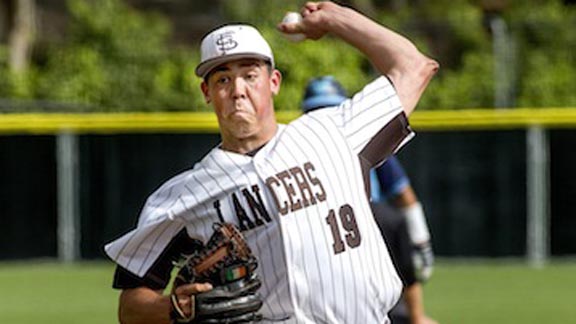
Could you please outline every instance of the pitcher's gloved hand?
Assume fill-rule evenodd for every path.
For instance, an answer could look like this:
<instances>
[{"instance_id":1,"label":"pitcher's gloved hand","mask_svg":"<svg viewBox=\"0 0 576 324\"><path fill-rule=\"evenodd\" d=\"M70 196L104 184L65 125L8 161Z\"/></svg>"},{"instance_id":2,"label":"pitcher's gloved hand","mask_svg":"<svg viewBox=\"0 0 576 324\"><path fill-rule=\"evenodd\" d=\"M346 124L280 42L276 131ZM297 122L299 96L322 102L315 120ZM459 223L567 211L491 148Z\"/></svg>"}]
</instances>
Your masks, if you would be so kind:
<instances>
[{"instance_id":1,"label":"pitcher's gloved hand","mask_svg":"<svg viewBox=\"0 0 576 324\"><path fill-rule=\"evenodd\" d=\"M263 303L257 292L261 285L256 273L257 262L241 233L235 225L228 223L214 225L214 233L204 247L192 255L184 256L179 265L181 267L174 281L171 295L172 311L171 317L175 323L242 323L253 322L261 320L261 315L257 313ZM190 296L190 303L184 308L177 293L177 288L185 284L209 282L214 289Z\"/></svg>"}]
</instances>

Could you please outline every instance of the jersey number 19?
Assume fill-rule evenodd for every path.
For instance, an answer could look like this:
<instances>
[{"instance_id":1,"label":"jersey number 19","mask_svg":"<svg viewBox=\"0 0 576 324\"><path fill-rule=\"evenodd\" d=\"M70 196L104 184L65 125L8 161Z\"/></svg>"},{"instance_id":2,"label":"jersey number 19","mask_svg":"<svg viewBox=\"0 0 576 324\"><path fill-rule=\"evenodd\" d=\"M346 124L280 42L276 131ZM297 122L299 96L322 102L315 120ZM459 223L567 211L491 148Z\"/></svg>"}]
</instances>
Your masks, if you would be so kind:
<instances>
[{"instance_id":1,"label":"jersey number 19","mask_svg":"<svg viewBox=\"0 0 576 324\"><path fill-rule=\"evenodd\" d=\"M347 232L344 236L346 243L350 248L354 248L360 245L361 241L361 237L355 217L353 208L349 205L345 204L338 209L338 218L334 209L331 209L326 219L327 224L330 226L334 241L333 245L334 253L338 254L345 251L346 247L340 231L340 227Z\"/></svg>"}]
</instances>

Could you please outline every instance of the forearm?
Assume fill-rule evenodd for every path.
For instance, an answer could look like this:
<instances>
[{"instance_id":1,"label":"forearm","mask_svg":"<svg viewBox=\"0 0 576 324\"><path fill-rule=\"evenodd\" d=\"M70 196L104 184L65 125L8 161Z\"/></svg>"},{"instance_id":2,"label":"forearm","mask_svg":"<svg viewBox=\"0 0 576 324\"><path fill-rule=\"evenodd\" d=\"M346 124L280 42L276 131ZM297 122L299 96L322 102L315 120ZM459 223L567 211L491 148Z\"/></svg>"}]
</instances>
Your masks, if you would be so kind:
<instances>
[{"instance_id":1,"label":"forearm","mask_svg":"<svg viewBox=\"0 0 576 324\"><path fill-rule=\"evenodd\" d=\"M326 17L326 30L342 39L364 53L380 73L389 77L395 86L401 101L407 114L411 113L433 75L435 74L439 67L438 63L422 54L411 41L397 33L375 22L356 11L345 7L337 7Z\"/></svg>"},{"instance_id":2,"label":"forearm","mask_svg":"<svg viewBox=\"0 0 576 324\"><path fill-rule=\"evenodd\" d=\"M129 289L123 290L120 296L119 311L119 319L121 324L168 324L171 322L170 317L171 304L168 296L164 296L161 291L152 290L144 287Z\"/></svg>"},{"instance_id":3,"label":"forearm","mask_svg":"<svg viewBox=\"0 0 576 324\"><path fill-rule=\"evenodd\" d=\"M326 27L332 34L337 36L358 49L366 55L374 64L379 71L384 74L390 73L393 68L398 67L410 68L409 61L421 58L422 56L415 46L409 40L398 34L380 25L367 17L352 9L341 6L338 10L334 10L327 21Z\"/></svg>"},{"instance_id":4,"label":"forearm","mask_svg":"<svg viewBox=\"0 0 576 324\"><path fill-rule=\"evenodd\" d=\"M406 303L411 323L421 323L425 316L423 301L423 295L422 288L421 284L416 283L405 288L403 293L403 297Z\"/></svg>"}]
</instances>

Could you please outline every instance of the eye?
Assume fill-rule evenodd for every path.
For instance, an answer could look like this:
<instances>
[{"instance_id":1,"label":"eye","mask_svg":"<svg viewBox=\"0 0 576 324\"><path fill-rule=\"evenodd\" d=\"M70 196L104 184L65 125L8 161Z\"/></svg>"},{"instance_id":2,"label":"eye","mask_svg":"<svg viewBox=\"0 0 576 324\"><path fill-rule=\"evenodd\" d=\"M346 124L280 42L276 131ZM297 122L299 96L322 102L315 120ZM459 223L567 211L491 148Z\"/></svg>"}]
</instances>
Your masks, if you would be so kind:
<instances>
[{"instance_id":1,"label":"eye","mask_svg":"<svg viewBox=\"0 0 576 324\"><path fill-rule=\"evenodd\" d=\"M218 75L220 76L216 76L216 83L219 84L226 84L230 82L230 77L229 77L225 75Z\"/></svg>"},{"instance_id":2,"label":"eye","mask_svg":"<svg viewBox=\"0 0 576 324\"><path fill-rule=\"evenodd\" d=\"M256 81L258 77L258 73L254 72L250 72L246 74L245 79L249 82L251 82Z\"/></svg>"}]
</instances>

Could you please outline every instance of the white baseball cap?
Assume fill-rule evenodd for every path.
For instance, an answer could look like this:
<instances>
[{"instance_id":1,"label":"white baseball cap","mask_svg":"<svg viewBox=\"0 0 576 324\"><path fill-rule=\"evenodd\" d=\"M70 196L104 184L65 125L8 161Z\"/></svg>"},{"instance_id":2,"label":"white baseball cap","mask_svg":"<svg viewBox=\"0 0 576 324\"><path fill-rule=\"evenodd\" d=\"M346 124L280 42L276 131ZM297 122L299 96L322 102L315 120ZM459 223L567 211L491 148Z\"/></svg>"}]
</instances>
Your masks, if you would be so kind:
<instances>
[{"instance_id":1,"label":"white baseball cap","mask_svg":"<svg viewBox=\"0 0 576 324\"><path fill-rule=\"evenodd\" d=\"M215 30L206 35L202 40L201 45L201 62L196 68L195 72L197 76L204 78L212 69L228 61L245 58L255 58L262 59L269 62L274 68L274 59L270 46L257 29L249 25L226 25Z\"/></svg>"}]
</instances>

